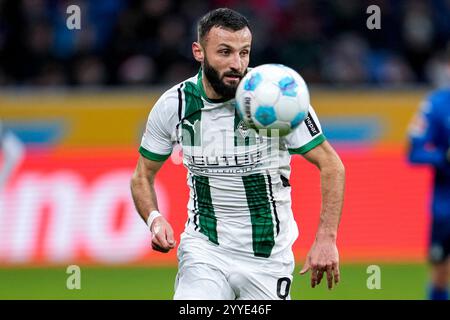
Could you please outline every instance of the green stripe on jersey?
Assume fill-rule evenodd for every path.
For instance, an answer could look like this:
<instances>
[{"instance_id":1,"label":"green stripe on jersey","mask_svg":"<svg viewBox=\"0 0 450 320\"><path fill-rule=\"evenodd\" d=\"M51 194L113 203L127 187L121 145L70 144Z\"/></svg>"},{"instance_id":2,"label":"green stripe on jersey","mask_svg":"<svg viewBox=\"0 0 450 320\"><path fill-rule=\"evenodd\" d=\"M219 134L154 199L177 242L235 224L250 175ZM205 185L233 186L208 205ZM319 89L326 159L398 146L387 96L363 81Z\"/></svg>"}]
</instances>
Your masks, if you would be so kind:
<instances>
[{"instance_id":1,"label":"green stripe on jersey","mask_svg":"<svg viewBox=\"0 0 450 320\"><path fill-rule=\"evenodd\" d=\"M182 136L183 145L200 146L201 142L201 110L203 107L203 102L201 98L198 93L198 89L194 83L190 82L185 82L185 85L183 89L185 98L185 106L184 115L185 119L182 124Z\"/></svg>"},{"instance_id":2,"label":"green stripe on jersey","mask_svg":"<svg viewBox=\"0 0 450 320\"><path fill-rule=\"evenodd\" d=\"M251 216L253 248L254 255L258 257L269 257L275 244L274 235L274 227L269 199L267 191L265 177L261 174L254 174L247 176L242 176L244 186L248 205Z\"/></svg>"},{"instance_id":3,"label":"green stripe on jersey","mask_svg":"<svg viewBox=\"0 0 450 320\"><path fill-rule=\"evenodd\" d=\"M212 203L209 181L209 177L199 176L193 176L194 181L194 185L197 196L197 210L196 210L199 215L200 232L207 236L212 243L219 244L218 240L217 229L217 221Z\"/></svg>"},{"instance_id":4,"label":"green stripe on jersey","mask_svg":"<svg viewBox=\"0 0 450 320\"><path fill-rule=\"evenodd\" d=\"M322 143L326 140L325 136L322 134L321 134L315 138L305 145L299 148L293 149L288 149L289 153L292 154L304 154Z\"/></svg>"}]
</instances>

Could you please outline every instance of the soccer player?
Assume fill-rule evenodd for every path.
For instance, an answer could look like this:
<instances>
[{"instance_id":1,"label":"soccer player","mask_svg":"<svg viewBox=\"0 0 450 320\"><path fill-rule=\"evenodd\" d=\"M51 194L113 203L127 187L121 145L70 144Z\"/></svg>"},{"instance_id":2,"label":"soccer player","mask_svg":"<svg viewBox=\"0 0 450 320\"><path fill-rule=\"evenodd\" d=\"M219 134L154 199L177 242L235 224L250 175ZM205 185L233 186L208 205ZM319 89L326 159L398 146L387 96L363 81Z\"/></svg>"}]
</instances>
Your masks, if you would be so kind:
<instances>
[{"instance_id":1,"label":"soccer player","mask_svg":"<svg viewBox=\"0 0 450 320\"><path fill-rule=\"evenodd\" d=\"M434 300L448 300L448 287L450 267L450 154L450 87L433 91L424 101L419 111L415 116L410 126L409 133L409 159L412 163L427 164L433 166L434 176L434 183L431 208L432 215L431 232L431 238L429 242L429 252L428 257L431 267L431 282L428 292L428 298ZM447 50L445 57L450 71L450 50Z\"/></svg>"},{"instance_id":2,"label":"soccer player","mask_svg":"<svg viewBox=\"0 0 450 320\"><path fill-rule=\"evenodd\" d=\"M171 153L173 143L177 141L182 145L184 164L188 171L187 182L190 189L190 198L187 206L188 216L178 249L179 268L175 282L175 299L290 299L290 288L294 266L294 256L291 248L298 235L298 229L292 215L289 178L291 154L300 154L319 168L321 174L322 196L322 210L316 238L308 254L302 273L311 272L311 287L318 286L325 272L330 290L339 280L339 259L336 240L343 202L345 173L343 163L323 135L319 121L312 107L304 123L286 137L280 139L275 151L271 139L258 135L244 125L235 109L235 91L248 68L252 36L247 18L232 10L223 8L208 12L198 23L198 41L192 44L193 57L202 65L198 74L176 85L164 93L151 110L140 148L140 156L131 183L132 194L138 212L147 223L152 233L152 248L165 253L176 247L173 229L158 211L157 200L153 184L157 172Z\"/></svg>"}]
</instances>

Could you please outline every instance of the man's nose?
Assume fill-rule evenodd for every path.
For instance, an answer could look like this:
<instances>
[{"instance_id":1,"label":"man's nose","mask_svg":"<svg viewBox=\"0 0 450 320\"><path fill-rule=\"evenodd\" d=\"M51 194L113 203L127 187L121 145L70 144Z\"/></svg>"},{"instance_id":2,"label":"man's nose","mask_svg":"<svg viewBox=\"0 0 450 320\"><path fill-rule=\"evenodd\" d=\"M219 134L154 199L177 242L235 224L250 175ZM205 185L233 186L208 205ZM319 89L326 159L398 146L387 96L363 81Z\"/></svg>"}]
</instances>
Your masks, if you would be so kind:
<instances>
[{"instance_id":1,"label":"man's nose","mask_svg":"<svg viewBox=\"0 0 450 320\"><path fill-rule=\"evenodd\" d=\"M230 66L230 68L239 72L241 72L241 68L242 64L241 58L239 54L240 53L235 53L237 54L233 54Z\"/></svg>"}]
</instances>

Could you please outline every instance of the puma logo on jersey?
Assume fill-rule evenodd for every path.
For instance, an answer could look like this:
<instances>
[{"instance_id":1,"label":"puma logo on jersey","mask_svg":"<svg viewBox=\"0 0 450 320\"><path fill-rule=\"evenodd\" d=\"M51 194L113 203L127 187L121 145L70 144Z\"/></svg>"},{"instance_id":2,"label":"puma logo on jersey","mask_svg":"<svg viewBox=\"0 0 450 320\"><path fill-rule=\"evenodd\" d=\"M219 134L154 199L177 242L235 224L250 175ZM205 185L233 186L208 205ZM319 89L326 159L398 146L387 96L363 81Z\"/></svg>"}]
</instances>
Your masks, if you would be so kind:
<instances>
[{"instance_id":1,"label":"puma logo on jersey","mask_svg":"<svg viewBox=\"0 0 450 320\"><path fill-rule=\"evenodd\" d=\"M185 124L191 127L192 127L193 132L196 133L195 124L196 126L196 123L200 120L196 119L193 124L189 121L186 118L184 121L184 125Z\"/></svg>"}]
</instances>

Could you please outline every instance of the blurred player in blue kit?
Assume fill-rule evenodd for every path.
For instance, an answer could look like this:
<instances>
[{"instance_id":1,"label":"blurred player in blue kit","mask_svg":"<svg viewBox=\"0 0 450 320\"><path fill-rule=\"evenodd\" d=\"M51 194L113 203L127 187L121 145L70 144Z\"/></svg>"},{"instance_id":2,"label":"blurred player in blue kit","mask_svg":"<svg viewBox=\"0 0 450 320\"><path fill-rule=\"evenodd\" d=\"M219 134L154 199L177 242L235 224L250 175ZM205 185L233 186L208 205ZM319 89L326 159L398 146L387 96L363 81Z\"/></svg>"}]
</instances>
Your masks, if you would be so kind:
<instances>
[{"instance_id":1,"label":"blurred player in blue kit","mask_svg":"<svg viewBox=\"0 0 450 320\"><path fill-rule=\"evenodd\" d=\"M433 167L434 175L431 209L432 218L428 257L431 267L431 281L427 297L432 300L448 300L448 286L450 269L450 151L450 80L445 88L431 92L427 97L410 125L409 134L409 161L418 164L428 164ZM446 70L447 68L449 81L450 79L450 45L444 55Z\"/></svg>"}]
</instances>

